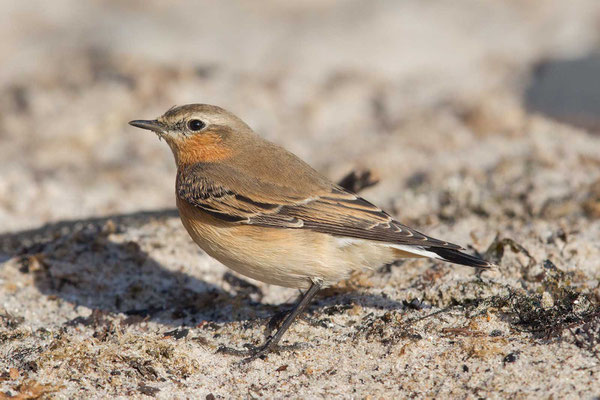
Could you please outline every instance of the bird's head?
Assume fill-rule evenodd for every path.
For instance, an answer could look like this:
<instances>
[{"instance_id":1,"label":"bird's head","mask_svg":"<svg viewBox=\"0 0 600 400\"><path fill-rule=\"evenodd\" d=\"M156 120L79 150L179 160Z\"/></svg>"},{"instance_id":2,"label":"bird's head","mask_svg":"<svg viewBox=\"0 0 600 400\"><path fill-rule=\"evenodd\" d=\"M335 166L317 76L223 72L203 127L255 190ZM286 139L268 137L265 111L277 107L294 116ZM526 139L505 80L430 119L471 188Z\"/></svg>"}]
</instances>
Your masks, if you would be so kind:
<instances>
[{"instance_id":1,"label":"bird's head","mask_svg":"<svg viewBox=\"0 0 600 400\"><path fill-rule=\"evenodd\" d=\"M187 165L202 162L213 162L222 160L230 157L242 147L244 142L255 135L249 127L241 120L231 113L217 106L202 104L191 104L172 108L155 120L134 120L129 122L130 125L155 132L160 139L165 139L173 152L177 165Z\"/></svg>"}]
</instances>

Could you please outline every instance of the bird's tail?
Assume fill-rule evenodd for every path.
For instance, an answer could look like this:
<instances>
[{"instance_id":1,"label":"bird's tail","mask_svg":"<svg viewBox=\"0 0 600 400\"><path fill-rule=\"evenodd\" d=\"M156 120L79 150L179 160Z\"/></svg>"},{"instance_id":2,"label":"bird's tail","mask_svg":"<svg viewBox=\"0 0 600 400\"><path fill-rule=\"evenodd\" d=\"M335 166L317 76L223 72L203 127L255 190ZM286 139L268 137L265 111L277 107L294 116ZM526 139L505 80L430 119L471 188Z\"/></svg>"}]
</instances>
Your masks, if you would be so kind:
<instances>
[{"instance_id":1,"label":"bird's tail","mask_svg":"<svg viewBox=\"0 0 600 400\"><path fill-rule=\"evenodd\" d=\"M414 257L425 257L438 259L457 264L478 268L491 268L496 266L492 263L478 257L467 254L455 249L432 246L428 247L399 245L393 245L393 247L398 250L397 254L399 258Z\"/></svg>"},{"instance_id":2,"label":"bird's tail","mask_svg":"<svg viewBox=\"0 0 600 400\"><path fill-rule=\"evenodd\" d=\"M492 263L475 256L470 255L454 249L450 249L439 247L431 247L427 249L430 252L434 253L441 259L452 263L464 265L477 268L490 268L496 266Z\"/></svg>"}]
</instances>

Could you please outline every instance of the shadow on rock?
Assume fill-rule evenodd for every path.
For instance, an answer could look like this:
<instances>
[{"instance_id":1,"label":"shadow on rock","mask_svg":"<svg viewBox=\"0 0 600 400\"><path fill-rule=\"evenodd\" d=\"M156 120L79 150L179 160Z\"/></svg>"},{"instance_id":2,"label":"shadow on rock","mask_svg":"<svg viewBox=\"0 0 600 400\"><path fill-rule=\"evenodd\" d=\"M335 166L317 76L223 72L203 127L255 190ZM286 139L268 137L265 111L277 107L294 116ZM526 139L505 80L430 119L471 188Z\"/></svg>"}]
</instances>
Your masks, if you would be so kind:
<instances>
[{"instance_id":1,"label":"shadow on rock","mask_svg":"<svg viewBox=\"0 0 600 400\"><path fill-rule=\"evenodd\" d=\"M36 287L44 294L62 299L77 306L81 305L103 313L125 314L128 322L133 323L149 320L172 326L195 326L204 321L219 323L267 318L273 314L288 309L292 304L272 305L261 303L263 295L260 288L241 278L229 273L225 274L224 279L231 289L231 293L217 286L184 273L167 269L140 248L139 243L132 241L120 243L109 240L111 234L124 231L128 227L142 225L152 220L172 218L177 215L176 210L163 210L154 212L146 212L75 221L65 221L47 225L38 229L0 235L0 251L6 256L19 258L21 273L34 274ZM367 307L386 309L403 309L403 304L381 296L354 292L323 297L314 303L318 309L329 308L334 304L355 303ZM335 311L343 312L346 308L342 307Z\"/></svg>"},{"instance_id":2,"label":"shadow on rock","mask_svg":"<svg viewBox=\"0 0 600 400\"><path fill-rule=\"evenodd\" d=\"M600 54L590 54L580 58L570 59L544 60L536 65L533 71L531 81L525 93L525 104L530 111L538 112L558 121L588 129L596 133L600 133L600 82L597 78L600 65Z\"/></svg>"}]
</instances>

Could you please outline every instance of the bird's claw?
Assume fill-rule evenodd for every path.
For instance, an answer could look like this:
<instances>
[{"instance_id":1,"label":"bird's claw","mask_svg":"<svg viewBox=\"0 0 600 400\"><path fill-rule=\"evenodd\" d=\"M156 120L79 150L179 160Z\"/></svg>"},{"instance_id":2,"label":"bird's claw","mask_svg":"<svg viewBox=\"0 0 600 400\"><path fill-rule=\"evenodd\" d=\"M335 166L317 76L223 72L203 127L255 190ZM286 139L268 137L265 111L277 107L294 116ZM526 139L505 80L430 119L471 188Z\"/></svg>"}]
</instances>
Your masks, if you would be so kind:
<instances>
[{"instance_id":1,"label":"bird's claw","mask_svg":"<svg viewBox=\"0 0 600 400\"><path fill-rule=\"evenodd\" d=\"M249 344L245 344L246 349L242 350L225 346L221 346L217 349L217 353L239 356L243 356L247 357L240 361L240 364L247 364L259 358L263 359L269 352L277 352L303 349L311 347L309 343L297 343L289 345L271 345L267 343L260 347Z\"/></svg>"}]
</instances>

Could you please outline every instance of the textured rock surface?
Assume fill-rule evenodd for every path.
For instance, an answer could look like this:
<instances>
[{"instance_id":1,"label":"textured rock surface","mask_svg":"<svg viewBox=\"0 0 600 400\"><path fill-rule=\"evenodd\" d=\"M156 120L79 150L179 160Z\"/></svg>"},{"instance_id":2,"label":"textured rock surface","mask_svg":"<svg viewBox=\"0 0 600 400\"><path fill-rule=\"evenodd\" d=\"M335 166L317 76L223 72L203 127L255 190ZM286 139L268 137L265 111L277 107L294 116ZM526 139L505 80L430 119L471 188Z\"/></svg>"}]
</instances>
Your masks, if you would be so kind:
<instances>
[{"instance_id":1,"label":"textured rock surface","mask_svg":"<svg viewBox=\"0 0 600 400\"><path fill-rule=\"evenodd\" d=\"M0 3L0 48L4 56L0 83L0 396L58 397L153 396L161 398L300 397L491 397L592 397L600 394L600 136L529 113L522 101L532 69L545 59L581 56L598 50L600 9L595 1L557 2L383 2L379 3L316 1L298 5L270 2L261 5L197 3L125 2L93 3L62 1L51 4ZM410 260L359 275L323 292L307 314L284 336L284 344L309 343L307 348L284 351L241 367L237 358L216 353L218 346L261 342L270 316L289 307L298 292L239 278L198 249L186 235L173 209L174 166L168 148L154 137L127 126L129 119L155 117L172 105L190 102L216 103L235 112L266 137L285 146L337 181L354 169L369 169L380 182L361 193L406 223L432 235L465 245L499 263L499 270L482 273L429 260Z\"/></svg>"}]
</instances>

